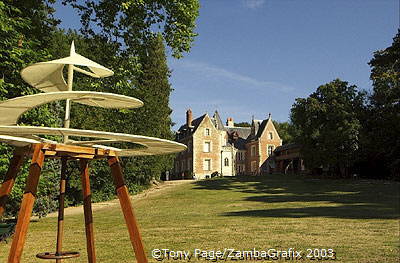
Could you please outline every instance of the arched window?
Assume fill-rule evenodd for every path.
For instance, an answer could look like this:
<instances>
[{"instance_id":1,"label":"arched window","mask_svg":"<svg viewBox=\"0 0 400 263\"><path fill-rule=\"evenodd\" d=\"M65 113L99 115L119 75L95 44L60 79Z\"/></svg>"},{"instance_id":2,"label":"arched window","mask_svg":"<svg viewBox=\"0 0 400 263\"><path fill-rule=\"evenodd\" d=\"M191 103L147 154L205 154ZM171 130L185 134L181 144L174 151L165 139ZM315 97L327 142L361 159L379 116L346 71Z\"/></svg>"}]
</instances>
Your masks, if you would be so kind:
<instances>
[{"instance_id":1,"label":"arched window","mask_svg":"<svg viewBox=\"0 0 400 263\"><path fill-rule=\"evenodd\" d=\"M230 159L226 158L224 160L224 166L229 166L229 160Z\"/></svg>"}]
</instances>

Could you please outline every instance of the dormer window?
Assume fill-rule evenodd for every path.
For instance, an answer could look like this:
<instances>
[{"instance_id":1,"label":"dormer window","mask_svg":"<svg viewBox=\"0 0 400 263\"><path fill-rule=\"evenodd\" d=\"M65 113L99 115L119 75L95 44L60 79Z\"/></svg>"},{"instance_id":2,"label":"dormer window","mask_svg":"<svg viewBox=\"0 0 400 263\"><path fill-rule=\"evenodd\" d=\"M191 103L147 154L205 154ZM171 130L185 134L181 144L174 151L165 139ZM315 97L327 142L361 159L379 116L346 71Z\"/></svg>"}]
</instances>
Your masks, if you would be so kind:
<instances>
[{"instance_id":1,"label":"dormer window","mask_svg":"<svg viewBox=\"0 0 400 263\"><path fill-rule=\"evenodd\" d=\"M204 132L205 134L205 136L210 136L210 129L209 128L205 128Z\"/></svg>"},{"instance_id":2,"label":"dormer window","mask_svg":"<svg viewBox=\"0 0 400 263\"><path fill-rule=\"evenodd\" d=\"M269 139L272 140L273 138L273 133L271 132L269 132Z\"/></svg>"}]
</instances>

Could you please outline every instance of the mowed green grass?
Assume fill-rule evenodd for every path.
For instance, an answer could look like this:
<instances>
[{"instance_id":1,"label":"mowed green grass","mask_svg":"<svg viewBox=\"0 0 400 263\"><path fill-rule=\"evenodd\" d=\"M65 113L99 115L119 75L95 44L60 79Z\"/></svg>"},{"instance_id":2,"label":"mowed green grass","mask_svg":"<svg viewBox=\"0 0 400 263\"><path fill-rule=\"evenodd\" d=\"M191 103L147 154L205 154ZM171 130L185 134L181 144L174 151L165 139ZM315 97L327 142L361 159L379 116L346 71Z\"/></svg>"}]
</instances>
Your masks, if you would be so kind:
<instances>
[{"instance_id":1,"label":"mowed green grass","mask_svg":"<svg viewBox=\"0 0 400 263\"><path fill-rule=\"evenodd\" d=\"M196 248L206 250L221 250L225 248L233 248L239 250L249 250L254 248L264 250L271 248L285 250L291 247L304 252L309 248L333 249L337 257L336 261L323 261L328 262L399 262L399 183L393 182L358 180L322 180L279 175L261 177L222 178L193 182L167 189L159 194L150 195L133 203L141 229L146 251L151 262L157 262L151 256L151 250L156 249L187 250L192 251ZM112 206L96 211L94 215L97 263L135 262L134 257L122 215L118 206ZM22 262L44 262L34 257L36 253L55 250L56 218L45 218L37 222L31 222ZM66 216L65 250L81 251L81 258L66 260L62 262L87 262L83 220L83 215ZM10 242L0 244L0 262L6 262ZM183 260L168 262L184 262Z\"/></svg>"}]
</instances>

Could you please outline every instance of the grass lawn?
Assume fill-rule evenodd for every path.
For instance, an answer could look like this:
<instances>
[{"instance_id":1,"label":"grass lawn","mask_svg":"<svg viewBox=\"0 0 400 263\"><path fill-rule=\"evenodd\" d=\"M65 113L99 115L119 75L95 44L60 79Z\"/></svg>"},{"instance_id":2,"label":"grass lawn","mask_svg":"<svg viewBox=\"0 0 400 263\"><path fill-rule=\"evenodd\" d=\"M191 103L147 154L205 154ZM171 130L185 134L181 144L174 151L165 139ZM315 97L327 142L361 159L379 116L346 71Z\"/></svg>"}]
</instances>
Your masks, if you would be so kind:
<instances>
[{"instance_id":1,"label":"grass lawn","mask_svg":"<svg viewBox=\"0 0 400 263\"><path fill-rule=\"evenodd\" d=\"M156 262L151 256L152 249L190 250L198 249L221 250L228 247L240 250L266 250L271 248L285 250L292 248L306 252L307 248L333 249L337 257L336 261L323 260L326 262L399 262L399 213L399 183L378 181L350 180L321 180L274 175L262 177L221 178L188 183L169 188L157 195L151 195L133 202L140 225L147 253L151 262ZM113 205L97 210L94 215L97 261L100 263L134 262L133 254L121 212L118 206ZM34 257L36 253L55 250L56 218L45 218L37 222L31 222L22 262L44 262ZM66 260L62 262L87 262L83 220L83 214L66 216L65 250L81 251L81 258ZM0 244L0 262L6 262L10 242Z\"/></svg>"}]
</instances>

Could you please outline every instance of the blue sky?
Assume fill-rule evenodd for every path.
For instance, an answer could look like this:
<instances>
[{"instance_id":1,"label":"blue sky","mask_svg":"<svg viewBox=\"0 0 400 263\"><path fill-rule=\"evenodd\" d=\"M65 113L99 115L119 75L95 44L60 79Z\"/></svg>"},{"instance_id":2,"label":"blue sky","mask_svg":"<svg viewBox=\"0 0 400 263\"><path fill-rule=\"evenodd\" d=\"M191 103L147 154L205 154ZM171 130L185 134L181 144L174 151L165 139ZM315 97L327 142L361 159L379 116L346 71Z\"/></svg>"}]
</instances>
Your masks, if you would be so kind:
<instances>
[{"instance_id":1,"label":"blue sky","mask_svg":"<svg viewBox=\"0 0 400 263\"><path fill-rule=\"evenodd\" d=\"M190 107L196 117L206 112L211 114L218 109L222 118L233 117L235 122L250 121L253 114L256 119L264 119L271 111L273 119L280 121L288 120L291 107L297 97L306 97L319 86L334 79L339 78L364 89L372 89L369 78L370 70L368 63L374 51L388 47L396 33L399 26L399 0L234 0L200 1L201 7L196 31L199 35L195 40L191 51L181 59L168 58L168 63L172 72L171 83L174 91L171 97L172 118L177 124L175 129L185 122L185 110ZM62 27L66 28L79 26L79 22L73 14L72 10L56 4L57 16L62 19Z\"/></svg>"}]
</instances>

